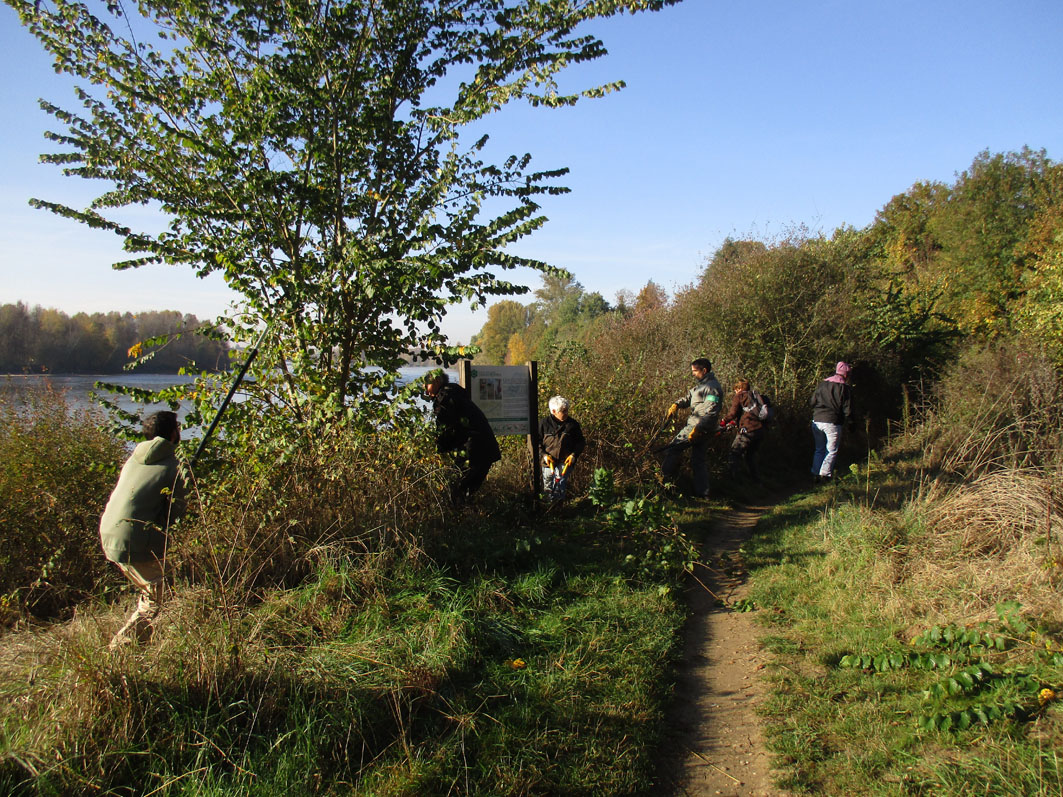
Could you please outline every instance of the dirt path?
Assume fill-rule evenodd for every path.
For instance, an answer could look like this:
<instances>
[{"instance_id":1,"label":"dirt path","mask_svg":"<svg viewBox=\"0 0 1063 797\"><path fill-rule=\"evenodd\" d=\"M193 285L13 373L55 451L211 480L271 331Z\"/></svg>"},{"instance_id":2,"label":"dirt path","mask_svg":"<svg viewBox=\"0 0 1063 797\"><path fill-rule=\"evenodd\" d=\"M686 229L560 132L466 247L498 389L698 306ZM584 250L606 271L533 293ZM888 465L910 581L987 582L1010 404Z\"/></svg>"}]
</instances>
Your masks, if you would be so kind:
<instances>
[{"instance_id":1,"label":"dirt path","mask_svg":"<svg viewBox=\"0 0 1063 797\"><path fill-rule=\"evenodd\" d=\"M685 632L685 648L670 716L669 760L663 763L660 781L676 795L735 795L746 797L784 794L772 786L769 757L763 744L762 723L754 710L765 689L758 677L763 666L756 643L756 631L750 614L727 608L714 595L730 606L745 596L745 572L739 548L749 536L764 507L748 507L727 512L716 519L701 558L707 567L698 566L688 589L688 601L692 613Z\"/></svg>"}]
</instances>

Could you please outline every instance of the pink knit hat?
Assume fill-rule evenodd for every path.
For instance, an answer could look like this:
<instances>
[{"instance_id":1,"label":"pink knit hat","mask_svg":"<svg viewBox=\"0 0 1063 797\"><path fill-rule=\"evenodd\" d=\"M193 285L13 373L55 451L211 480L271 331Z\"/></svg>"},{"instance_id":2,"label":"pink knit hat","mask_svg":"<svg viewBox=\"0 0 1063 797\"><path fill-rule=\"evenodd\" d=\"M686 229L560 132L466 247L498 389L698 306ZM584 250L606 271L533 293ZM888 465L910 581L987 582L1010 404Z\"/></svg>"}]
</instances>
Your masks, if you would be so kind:
<instances>
[{"instance_id":1,"label":"pink knit hat","mask_svg":"<svg viewBox=\"0 0 1063 797\"><path fill-rule=\"evenodd\" d=\"M847 378L850 372L851 366L847 363L843 361L839 361L836 366L835 373L843 377Z\"/></svg>"}]
</instances>

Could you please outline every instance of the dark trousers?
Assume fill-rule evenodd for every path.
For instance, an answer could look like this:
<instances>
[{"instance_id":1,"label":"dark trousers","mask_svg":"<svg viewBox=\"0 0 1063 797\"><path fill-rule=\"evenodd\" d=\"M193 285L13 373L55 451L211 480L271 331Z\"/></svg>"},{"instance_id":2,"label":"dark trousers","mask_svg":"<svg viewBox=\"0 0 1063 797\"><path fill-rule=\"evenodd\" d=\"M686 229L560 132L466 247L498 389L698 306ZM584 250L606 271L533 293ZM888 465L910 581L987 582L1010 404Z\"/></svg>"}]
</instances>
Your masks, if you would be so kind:
<instances>
[{"instance_id":1,"label":"dark trousers","mask_svg":"<svg viewBox=\"0 0 1063 797\"><path fill-rule=\"evenodd\" d=\"M493 463L492 461L471 461L458 456L456 463L460 474L451 487L451 501L456 505L461 505L467 498L478 490L484 482Z\"/></svg>"},{"instance_id":2,"label":"dark trousers","mask_svg":"<svg viewBox=\"0 0 1063 797\"><path fill-rule=\"evenodd\" d=\"M701 497L707 497L709 493L709 478L707 460L707 448L708 440L704 437L694 443L688 443L688 439L680 435L665 449L662 464L662 475L667 482L673 482L680 466L684 451L689 448L691 455L691 463L693 487L694 494Z\"/></svg>"},{"instance_id":3,"label":"dark trousers","mask_svg":"<svg viewBox=\"0 0 1063 797\"><path fill-rule=\"evenodd\" d=\"M744 428L740 428L731 445L729 456L729 468L732 478L738 478L740 470L740 465L743 461L750 476L754 481L759 481L759 475L756 468L755 455L760 446L764 436L764 429L749 431Z\"/></svg>"}]
</instances>

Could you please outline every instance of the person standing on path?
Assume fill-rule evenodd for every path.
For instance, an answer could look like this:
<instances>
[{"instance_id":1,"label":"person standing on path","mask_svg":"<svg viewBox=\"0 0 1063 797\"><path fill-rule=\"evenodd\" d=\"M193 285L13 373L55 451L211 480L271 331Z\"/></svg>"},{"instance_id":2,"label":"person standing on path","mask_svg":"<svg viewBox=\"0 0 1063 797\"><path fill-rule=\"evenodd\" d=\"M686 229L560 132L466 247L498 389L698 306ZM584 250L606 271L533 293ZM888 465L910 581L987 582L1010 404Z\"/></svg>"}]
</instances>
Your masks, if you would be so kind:
<instances>
[{"instance_id":1,"label":"person standing on path","mask_svg":"<svg viewBox=\"0 0 1063 797\"><path fill-rule=\"evenodd\" d=\"M484 413L472 400L465 388L450 382L448 374L441 370L426 381L426 392L432 401L437 430L437 449L439 453L454 452L459 474L450 489L451 502L456 506L460 506L481 487L493 463L501 459L501 454L496 438Z\"/></svg>"},{"instance_id":2,"label":"person standing on path","mask_svg":"<svg viewBox=\"0 0 1063 797\"><path fill-rule=\"evenodd\" d=\"M748 379L738 379L734 386L734 394L729 411L720 421L721 428L738 427L736 435L730 448L729 459L729 469L732 480L739 477L740 464L744 461L749 475L754 483L759 484L760 480L755 461L755 455L760 446L765 434L767 421L761 418L761 405L767 400L753 390Z\"/></svg>"},{"instance_id":3,"label":"person standing on path","mask_svg":"<svg viewBox=\"0 0 1063 797\"><path fill-rule=\"evenodd\" d=\"M709 481L706 457L707 445L715 429L722 402L722 389L712 370L712 364L708 358L703 357L691 361L691 373L696 383L686 396L676 400L667 411L667 418L674 418L680 409L691 408L685 425L664 450L662 473L665 483L672 483L678 470L684 449L690 448L694 496L707 498L709 494Z\"/></svg>"},{"instance_id":4,"label":"person standing on path","mask_svg":"<svg viewBox=\"0 0 1063 797\"><path fill-rule=\"evenodd\" d=\"M852 406L851 389L847 381L852 367L841 360L836 366L834 374L820 382L810 400L812 411L812 431L815 447L811 471L815 482L828 481L833 477L833 470L842 438L843 426L849 422L852 417Z\"/></svg>"},{"instance_id":5,"label":"person standing on path","mask_svg":"<svg viewBox=\"0 0 1063 797\"><path fill-rule=\"evenodd\" d=\"M182 513L184 505L184 485L179 473L176 447L180 440L180 425L174 412L160 411L146 418L143 425L144 441L138 444L123 467L117 484L111 494L100 522L101 545L108 560L114 562L139 592L138 602L132 614L111 640L109 648L113 650L130 643L141 643L150 639L162 601L168 526Z\"/></svg>"},{"instance_id":6,"label":"person standing on path","mask_svg":"<svg viewBox=\"0 0 1063 797\"><path fill-rule=\"evenodd\" d=\"M585 439L579 422L569 415L570 401L559 395L550 399L548 405L550 414L541 419L539 425L539 442L543 452L543 486L547 497L552 501L564 500L568 479L575 461L585 448Z\"/></svg>"}]
</instances>

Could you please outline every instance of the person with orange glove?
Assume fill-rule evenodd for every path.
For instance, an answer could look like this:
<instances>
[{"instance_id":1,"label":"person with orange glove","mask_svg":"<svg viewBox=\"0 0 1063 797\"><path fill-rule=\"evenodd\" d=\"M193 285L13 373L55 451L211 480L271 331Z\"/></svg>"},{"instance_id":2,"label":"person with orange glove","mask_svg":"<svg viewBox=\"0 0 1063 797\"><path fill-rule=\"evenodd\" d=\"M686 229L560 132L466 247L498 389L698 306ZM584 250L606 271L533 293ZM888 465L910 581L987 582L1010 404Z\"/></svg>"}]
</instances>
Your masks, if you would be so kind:
<instances>
[{"instance_id":1,"label":"person with orange glove","mask_svg":"<svg viewBox=\"0 0 1063 797\"><path fill-rule=\"evenodd\" d=\"M731 445L729 457L729 468L731 479L738 479L741 475L740 465L744 461L750 478L754 484L761 484L755 461L755 456L765 435L768 424L774 414L769 398L753 389L749 380L745 378L736 380L730 409L720 421L721 430L736 428L736 435Z\"/></svg>"},{"instance_id":2,"label":"person with orange glove","mask_svg":"<svg viewBox=\"0 0 1063 797\"><path fill-rule=\"evenodd\" d=\"M544 454L542 471L544 491L550 501L561 501L565 496L568 480L577 457L583 452L586 442L579 422L569 415L570 402L562 396L554 396L549 402L550 414L540 420L539 429L539 445Z\"/></svg>"},{"instance_id":3,"label":"person with orange glove","mask_svg":"<svg viewBox=\"0 0 1063 797\"><path fill-rule=\"evenodd\" d=\"M707 498L709 494L709 480L706 456L708 443L716 429L716 421L721 409L722 387L713 373L711 361L703 356L690 362L691 374L696 383L686 396L675 401L668 409L667 414L669 418L675 417L680 409L690 408L690 412L685 425L663 450L662 475L666 484L673 484L684 450L690 447L694 496Z\"/></svg>"}]
</instances>

